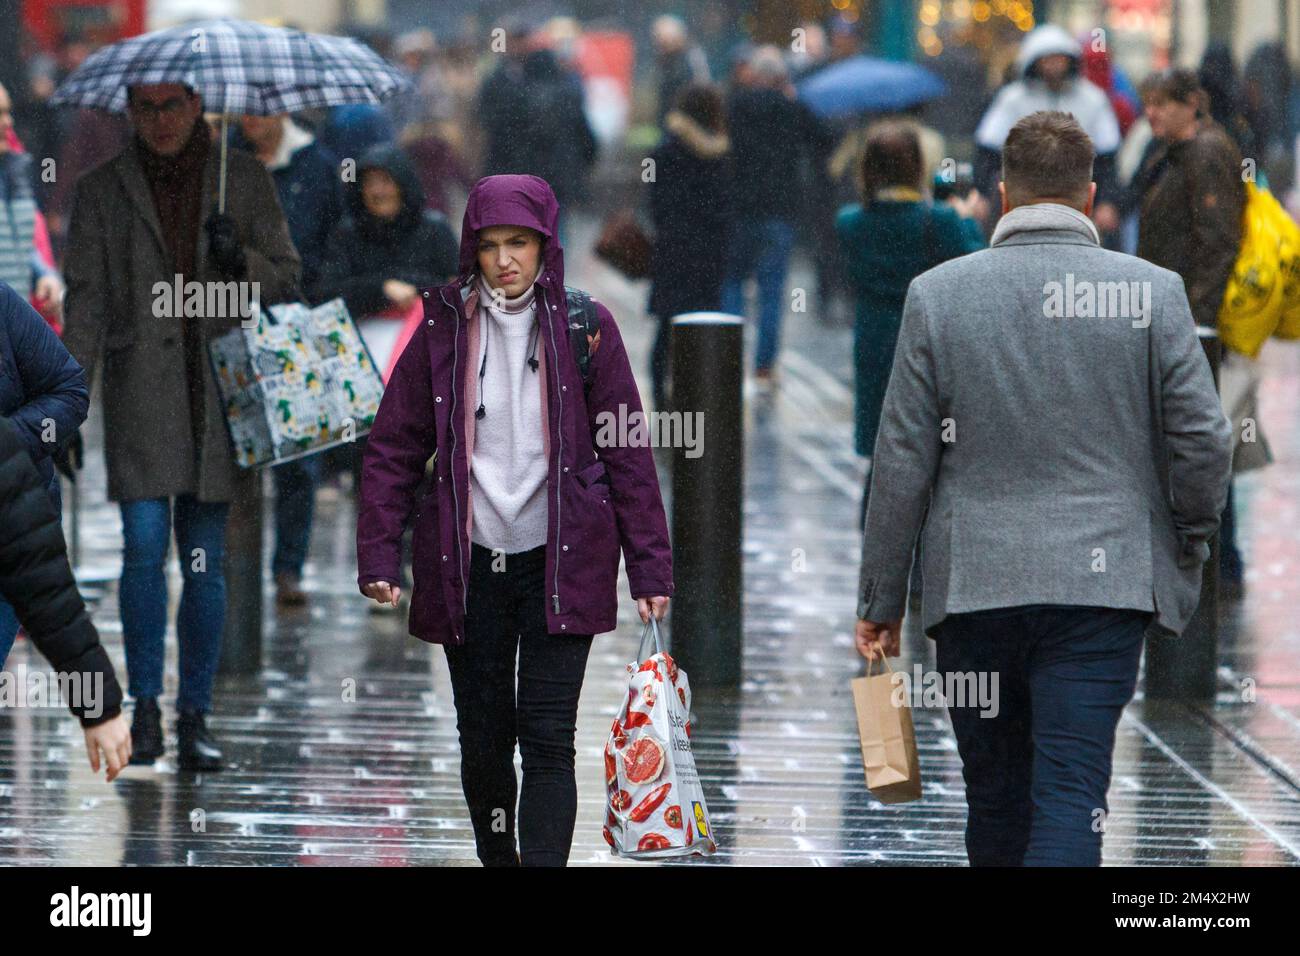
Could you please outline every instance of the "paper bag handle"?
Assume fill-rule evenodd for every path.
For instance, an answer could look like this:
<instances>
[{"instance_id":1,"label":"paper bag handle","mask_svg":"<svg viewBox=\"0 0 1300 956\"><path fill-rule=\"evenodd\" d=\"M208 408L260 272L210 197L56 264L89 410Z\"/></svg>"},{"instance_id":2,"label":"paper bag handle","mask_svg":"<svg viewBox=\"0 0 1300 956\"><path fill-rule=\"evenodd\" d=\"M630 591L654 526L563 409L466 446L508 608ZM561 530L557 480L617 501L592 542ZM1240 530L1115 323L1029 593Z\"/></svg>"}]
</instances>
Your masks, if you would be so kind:
<instances>
[{"instance_id":1,"label":"paper bag handle","mask_svg":"<svg viewBox=\"0 0 1300 956\"><path fill-rule=\"evenodd\" d=\"M882 649L881 660L882 660L886 669L891 673L893 673L893 668L889 665L887 655L884 654ZM867 661L866 676L870 678L872 670L873 659L868 658Z\"/></svg>"}]
</instances>

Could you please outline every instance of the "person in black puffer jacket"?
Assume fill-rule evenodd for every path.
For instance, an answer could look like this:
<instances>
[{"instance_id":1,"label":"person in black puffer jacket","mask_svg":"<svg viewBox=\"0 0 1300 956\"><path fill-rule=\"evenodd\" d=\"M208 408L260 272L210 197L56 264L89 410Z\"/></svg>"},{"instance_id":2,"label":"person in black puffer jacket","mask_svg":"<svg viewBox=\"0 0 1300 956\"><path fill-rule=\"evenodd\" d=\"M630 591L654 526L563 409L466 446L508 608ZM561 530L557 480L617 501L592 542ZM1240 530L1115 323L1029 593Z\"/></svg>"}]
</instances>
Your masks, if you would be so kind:
<instances>
[{"instance_id":1,"label":"person in black puffer jacket","mask_svg":"<svg viewBox=\"0 0 1300 956\"><path fill-rule=\"evenodd\" d=\"M357 166L355 180L346 185L345 200L351 218L336 225L326 245L317 280L309 293L317 304L341 295L354 319L412 306L421 288L440 285L457 275L459 244L444 215L424 208L423 190L411 164L396 147L376 146L365 153Z\"/></svg>"},{"instance_id":2,"label":"person in black puffer jacket","mask_svg":"<svg viewBox=\"0 0 1300 956\"><path fill-rule=\"evenodd\" d=\"M121 714L122 693L110 660L85 609L69 565L59 519L41 478L15 425L0 416L0 526L6 530L0 538L0 592L12 606L32 642L58 673L87 681L92 693L72 702L69 707L82 723L92 770L98 773L101 751L107 764L107 779L111 782L129 761L131 749L130 733Z\"/></svg>"}]
</instances>

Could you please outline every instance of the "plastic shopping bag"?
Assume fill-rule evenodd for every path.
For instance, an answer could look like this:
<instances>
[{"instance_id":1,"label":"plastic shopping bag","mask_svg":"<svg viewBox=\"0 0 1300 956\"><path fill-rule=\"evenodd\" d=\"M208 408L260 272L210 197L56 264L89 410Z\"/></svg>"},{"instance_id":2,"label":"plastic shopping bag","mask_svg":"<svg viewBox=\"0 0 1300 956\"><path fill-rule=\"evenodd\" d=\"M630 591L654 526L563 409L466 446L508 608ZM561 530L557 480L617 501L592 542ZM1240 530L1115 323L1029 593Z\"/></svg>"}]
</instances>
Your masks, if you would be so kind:
<instances>
[{"instance_id":1,"label":"plastic shopping bag","mask_svg":"<svg viewBox=\"0 0 1300 956\"><path fill-rule=\"evenodd\" d=\"M642 637L637 661L628 664L628 693L613 724L603 755L607 785L606 818L603 834L614 855L637 859L652 859L714 852L716 848L704 796L691 751L689 718L691 696L686 674L663 649L656 620L652 616ZM647 659L643 657L648 635L653 632L655 653Z\"/></svg>"}]
</instances>

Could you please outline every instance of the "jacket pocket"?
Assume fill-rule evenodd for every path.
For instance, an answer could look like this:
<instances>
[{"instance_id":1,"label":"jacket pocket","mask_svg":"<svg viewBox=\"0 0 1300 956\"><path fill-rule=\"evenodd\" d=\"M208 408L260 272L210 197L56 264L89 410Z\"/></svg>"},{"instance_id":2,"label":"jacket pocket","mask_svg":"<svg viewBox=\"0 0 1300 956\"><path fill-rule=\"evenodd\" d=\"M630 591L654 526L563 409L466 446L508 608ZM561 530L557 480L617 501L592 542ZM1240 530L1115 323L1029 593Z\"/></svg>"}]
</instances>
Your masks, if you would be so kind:
<instances>
[{"instance_id":1,"label":"jacket pocket","mask_svg":"<svg viewBox=\"0 0 1300 956\"><path fill-rule=\"evenodd\" d=\"M578 484L585 489L592 489L593 485L601 484L605 487L601 490L607 491L609 487L609 477L603 460L598 460L577 472L575 477Z\"/></svg>"}]
</instances>

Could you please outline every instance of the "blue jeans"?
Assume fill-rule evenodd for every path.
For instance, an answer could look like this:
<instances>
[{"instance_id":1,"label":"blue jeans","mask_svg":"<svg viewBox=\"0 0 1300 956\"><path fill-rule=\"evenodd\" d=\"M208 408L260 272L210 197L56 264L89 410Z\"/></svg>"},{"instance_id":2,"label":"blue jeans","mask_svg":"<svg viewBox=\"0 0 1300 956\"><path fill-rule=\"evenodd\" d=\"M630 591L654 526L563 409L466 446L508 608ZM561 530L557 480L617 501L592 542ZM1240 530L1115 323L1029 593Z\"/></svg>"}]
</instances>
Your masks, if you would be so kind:
<instances>
[{"instance_id":1,"label":"blue jeans","mask_svg":"<svg viewBox=\"0 0 1300 956\"><path fill-rule=\"evenodd\" d=\"M276 494L275 520L276 542L272 565L273 574L287 574L297 577L301 576L307 554L313 521L315 492L321 477L323 460L320 455L312 455L275 466L272 471Z\"/></svg>"},{"instance_id":2,"label":"blue jeans","mask_svg":"<svg viewBox=\"0 0 1300 956\"><path fill-rule=\"evenodd\" d=\"M996 714L984 717L977 702L949 701L949 710L962 760L968 807L966 845L971 866L1099 866L1116 728L1124 707L1133 696L1145 629L1152 615L1147 611L1053 605L1036 605L950 615L937 630L936 664L941 674L968 673L998 675Z\"/></svg>"},{"instance_id":3,"label":"blue jeans","mask_svg":"<svg viewBox=\"0 0 1300 956\"><path fill-rule=\"evenodd\" d=\"M795 229L791 222L778 218L740 220L734 223L728 246L727 276L722 286L721 307L723 312L741 316L746 315L742 283L752 274L756 275L759 297L758 339L755 362L756 369L769 369L775 364L780 342L781 324L785 309L784 295L789 263L795 237Z\"/></svg>"},{"instance_id":4,"label":"blue jeans","mask_svg":"<svg viewBox=\"0 0 1300 956\"><path fill-rule=\"evenodd\" d=\"M165 562L172 521L184 583L177 614L180 679L176 710L206 712L210 709L212 689L219 660L225 612L224 547L227 503L201 503L185 494L171 501L162 497L121 503L124 543L123 573L118 591L129 683L129 693L136 698L158 698L163 690L167 597Z\"/></svg>"}]
</instances>

